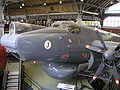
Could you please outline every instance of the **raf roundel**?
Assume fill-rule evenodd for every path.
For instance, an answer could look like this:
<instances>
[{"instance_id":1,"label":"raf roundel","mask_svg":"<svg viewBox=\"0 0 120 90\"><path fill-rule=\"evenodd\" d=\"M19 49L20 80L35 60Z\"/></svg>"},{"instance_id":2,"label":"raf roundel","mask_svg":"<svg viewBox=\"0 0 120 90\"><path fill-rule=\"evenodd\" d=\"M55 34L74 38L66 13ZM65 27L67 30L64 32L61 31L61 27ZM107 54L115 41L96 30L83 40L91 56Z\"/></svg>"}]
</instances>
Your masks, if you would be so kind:
<instances>
[{"instance_id":1,"label":"raf roundel","mask_svg":"<svg viewBox=\"0 0 120 90\"><path fill-rule=\"evenodd\" d=\"M52 44L50 40L46 40L44 44L45 49L50 49L52 46Z\"/></svg>"}]
</instances>

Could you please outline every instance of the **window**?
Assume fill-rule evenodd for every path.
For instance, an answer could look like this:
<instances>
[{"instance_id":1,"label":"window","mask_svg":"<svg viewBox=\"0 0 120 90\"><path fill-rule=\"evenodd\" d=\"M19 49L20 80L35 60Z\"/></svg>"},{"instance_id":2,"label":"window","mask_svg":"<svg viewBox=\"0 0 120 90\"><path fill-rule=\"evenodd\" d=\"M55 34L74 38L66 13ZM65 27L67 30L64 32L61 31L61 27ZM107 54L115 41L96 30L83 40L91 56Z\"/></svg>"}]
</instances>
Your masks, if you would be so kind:
<instances>
[{"instance_id":1,"label":"window","mask_svg":"<svg viewBox=\"0 0 120 90\"><path fill-rule=\"evenodd\" d=\"M68 27L68 31L74 34L79 34L80 32L80 27L78 26L74 26L71 25Z\"/></svg>"},{"instance_id":2,"label":"window","mask_svg":"<svg viewBox=\"0 0 120 90\"><path fill-rule=\"evenodd\" d=\"M110 16L106 18L105 19L103 23L103 27L120 27L120 17L118 16Z\"/></svg>"},{"instance_id":3,"label":"window","mask_svg":"<svg viewBox=\"0 0 120 90\"><path fill-rule=\"evenodd\" d=\"M59 27L59 28L64 29L69 32L73 33L74 34L79 34L80 32L80 27L78 25L71 22L62 22Z\"/></svg>"},{"instance_id":4,"label":"window","mask_svg":"<svg viewBox=\"0 0 120 90\"><path fill-rule=\"evenodd\" d=\"M9 34L12 35L14 33L15 25L14 23L11 23L9 27Z\"/></svg>"},{"instance_id":5,"label":"window","mask_svg":"<svg viewBox=\"0 0 120 90\"><path fill-rule=\"evenodd\" d=\"M106 27L115 27L120 28L120 17L118 16L108 16L108 17L104 19L103 24L104 29ZM120 14L120 3L118 3L110 7L105 10L105 14Z\"/></svg>"},{"instance_id":6,"label":"window","mask_svg":"<svg viewBox=\"0 0 120 90\"><path fill-rule=\"evenodd\" d=\"M116 3L118 4L113 5L105 10L106 15L107 14L112 13L120 13L120 3Z\"/></svg>"},{"instance_id":7,"label":"window","mask_svg":"<svg viewBox=\"0 0 120 90\"><path fill-rule=\"evenodd\" d=\"M82 21L85 25L90 26L100 26L100 22L98 21Z\"/></svg>"},{"instance_id":8,"label":"window","mask_svg":"<svg viewBox=\"0 0 120 90\"><path fill-rule=\"evenodd\" d=\"M29 31L33 30L32 29L26 25L25 27L23 24L17 24L16 22L16 28L15 32L18 34L23 33Z\"/></svg>"}]
</instances>

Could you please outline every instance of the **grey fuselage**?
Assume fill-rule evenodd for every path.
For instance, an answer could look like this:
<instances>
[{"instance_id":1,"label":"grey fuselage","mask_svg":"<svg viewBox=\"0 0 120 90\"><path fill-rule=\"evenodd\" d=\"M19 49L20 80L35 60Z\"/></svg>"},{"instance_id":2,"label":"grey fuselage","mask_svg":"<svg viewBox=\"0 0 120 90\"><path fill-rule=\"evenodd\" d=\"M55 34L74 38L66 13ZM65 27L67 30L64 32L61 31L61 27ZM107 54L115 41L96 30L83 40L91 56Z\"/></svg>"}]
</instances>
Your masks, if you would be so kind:
<instances>
[{"instance_id":1,"label":"grey fuselage","mask_svg":"<svg viewBox=\"0 0 120 90\"><path fill-rule=\"evenodd\" d=\"M9 50L18 54L19 55L20 55L21 60L26 61L32 61L30 60L37 61L48 61L61 62L76 63L80 64L81 63L87 63L90 57L90 52L92 52L85 48L85 45L92 45L93 43L97 38L97 36L94 28L82 25L79 26L71 25L70 28L66 29L66 26L65 28L53 27L48 27L38 30L31 31L20 34L11 35L12 39L11 40L13 41L5 43L6 42L5 40L10 38L10 36L3 36L1 41L2 45L9 49ZM113 34L111 38L111 36L110 33L108 33L104 35L107 40L111 40L115 37ZM97 45L98 46L102 48L102 46L98 40ZM119 38L119 37L120 36L116 37ZM95 44L96 46L96 43Z\"/></svg>"},{"instance_id":2,"label":"grey fuselage","mask_svg":"<svg viewBox=\"0 0 120 90\"><path fill-rule=\"evenodd\" d=\"M75 73L85 69L90 70L98 67L102 59L102 54L92 51L86 48L86 45L91 45L95 47L104 48L99 40L97 40L97 38L96 29L94 28L82 25L78 25L74 23L68 22L63 22L61 25L57 24L55 24L51 27L40 27L40 29L31 31L32 29L29 30L28 28L26 31L26 24L18 24L16 23L12 25L11 23L11 26L10 33L3 36L2 36L1 40L1 44L10 52L17 53L22 61L43 61L45 62L43 66L44 71L50 76L54 78L61 79L68 78L77 74ZM120 38L118 35L100 30L99 31L105 41L107 48L111 47L115 47L119 44ZM35 28L39 28L38 26L34 26ZM112 42L114 41L119 41L117 42ZM13 25L13 29L12 27Z\"/></svg>"}]
</instances>

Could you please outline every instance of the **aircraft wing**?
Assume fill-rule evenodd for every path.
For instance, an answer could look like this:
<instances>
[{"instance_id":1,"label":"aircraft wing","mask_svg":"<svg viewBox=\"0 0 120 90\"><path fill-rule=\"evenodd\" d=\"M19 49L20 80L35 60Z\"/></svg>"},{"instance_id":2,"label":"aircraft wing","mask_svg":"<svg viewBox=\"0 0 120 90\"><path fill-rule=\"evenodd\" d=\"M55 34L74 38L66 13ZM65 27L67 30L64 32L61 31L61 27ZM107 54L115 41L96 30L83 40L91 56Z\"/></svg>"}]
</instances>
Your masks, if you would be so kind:
<instances>
[{"instance_id":1,"label":"aircraft wing","mask_svg":"<svg viewBox=\"0 0 120 90\"><path fill-rule=\"evenodd\" d=\"M118 46L120 42L108 41L104 41L106 46L106 48L114 47ZM98 40L95 40L92 44L92 46L99 47L99 48L103 48L103 47L102 43Z\"/></svg>"},{"instance_id":2,"label":"aircraft wing","mask_svg":"<svg viewBox=\"0 0 120 90\"><path fill-rule=\"evenodd\" d=\"M97 32L98 30L101 35L103 39L109 41L107 40L111 41L119 41L120 43L120 35L113 33L109 32L99 29L95 28L94 30ZM115 40L115 39L116 39L117 40Z\"/></svg>"}]
</instances>

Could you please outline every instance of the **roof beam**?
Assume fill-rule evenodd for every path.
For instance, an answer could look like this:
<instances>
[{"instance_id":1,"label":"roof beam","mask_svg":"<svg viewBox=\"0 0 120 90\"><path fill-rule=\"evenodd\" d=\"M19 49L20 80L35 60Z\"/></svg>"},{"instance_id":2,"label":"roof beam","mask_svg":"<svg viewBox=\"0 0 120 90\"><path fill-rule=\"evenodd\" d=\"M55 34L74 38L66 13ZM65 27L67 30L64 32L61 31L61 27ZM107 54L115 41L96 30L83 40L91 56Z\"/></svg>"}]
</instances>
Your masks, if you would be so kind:
<instances>
[{"instance_id":1,"label":"roof beam","mask_svg":"<svg viewBox=\"0 0 120 90\"><path fill-rule=\"evenodd\" d=\"M101 5L96 7L96 8L101 9L105 9L103 8L98 8L103 6L102 5L102 4L110 1L108 0L103 0L102 2L101 0ZM91 5L86 9L85 10L91 9L89 8L93 7ZM95 2L94 1L94 3L95 3Z\"/></svg>"},{"instance_id":2,"label":"roof beam","mask_svg":"<svg viewBox=\"0 0 120 90\"><path fill-rule=\"evenodd\" d=\"M79 11L79 9L77 5L76 0L73 0L77 11Z\"/></svg>"},{"instance_id":3,"label":"roof beam","mask_svg":"<svg viewBox=\"0 0 120 90\"><path fill-rule=\"evenodd\" d=\"M45 5L44 8L46 12L48 19L49 17L49 11L47 7ZM45 0L40 0L42 4L42 6L45 2Z\"/></svg>"},{"instance_id":4,"label":"roof beam","mask_svg":"<svg viewBox=\"0 0 120 90\"><path fill-rule=\"evenodd\" d=\"M86 4L85 2L84 4L83 9L84 11L86 7L89 3L89 1L90 1L92 0L87 0Z\"/></svg>"},{"instance_id":5,"label":"roof beam","mask_svg":"<svg viewBox=\"0 0 120 90\"><path fill-rule=\"evenodd\" d=\"M54 6L62 5L73 4L74 2L73 1L69 2L68 1L66 2L61 3L63 4L55 3L51 3L46 5L45 7ZM106 9L103 7L99 7L96 5L82 2L78 1L80 2L75 2L80 5L80 4L84 4L89 5L92 7L103 9ZM24 6L23 8L29 9L27 8L33 8L44 7L43 4L39 4L37 5L33 5L32 7L30 6ZM15 10L19 10L21 8L17 7L19 8L9 8L8 12L14 11Z\"/></svg>"},{"instance_id":6,"label":"roof beam","mask_svg":"<svg viewBox=\"0 0 120 90\"><path fill-rule=\"evenodd\" d=\"M110 13L108 14L104 14L104 16L120 16L120 13Z\"/></svg>"},{"instance_id":7,"label":"roof beam","mask_svg":"<svg viewBox=\"0 0 120 90\"><path fill-rule=\"evenodd\" d=\"M51 19L77 19L77 12L70 12L68 13L49 13ZM39 19L37 18L42 19L48 19L46 15L47 14L37 14L36 16L33 14L27 16L29 20L32 19ZM95 16L96 17L90 16L86 15L88 16L84 15L82 17L83 20L96 20L94 21L99 20L100 20L100 18ZM18 17L16 16L11 16L11 19L15 19L13 20L19 19L20 15ZM22 14L21 16L23 16Z\"/></svg>"}]
</instances>

